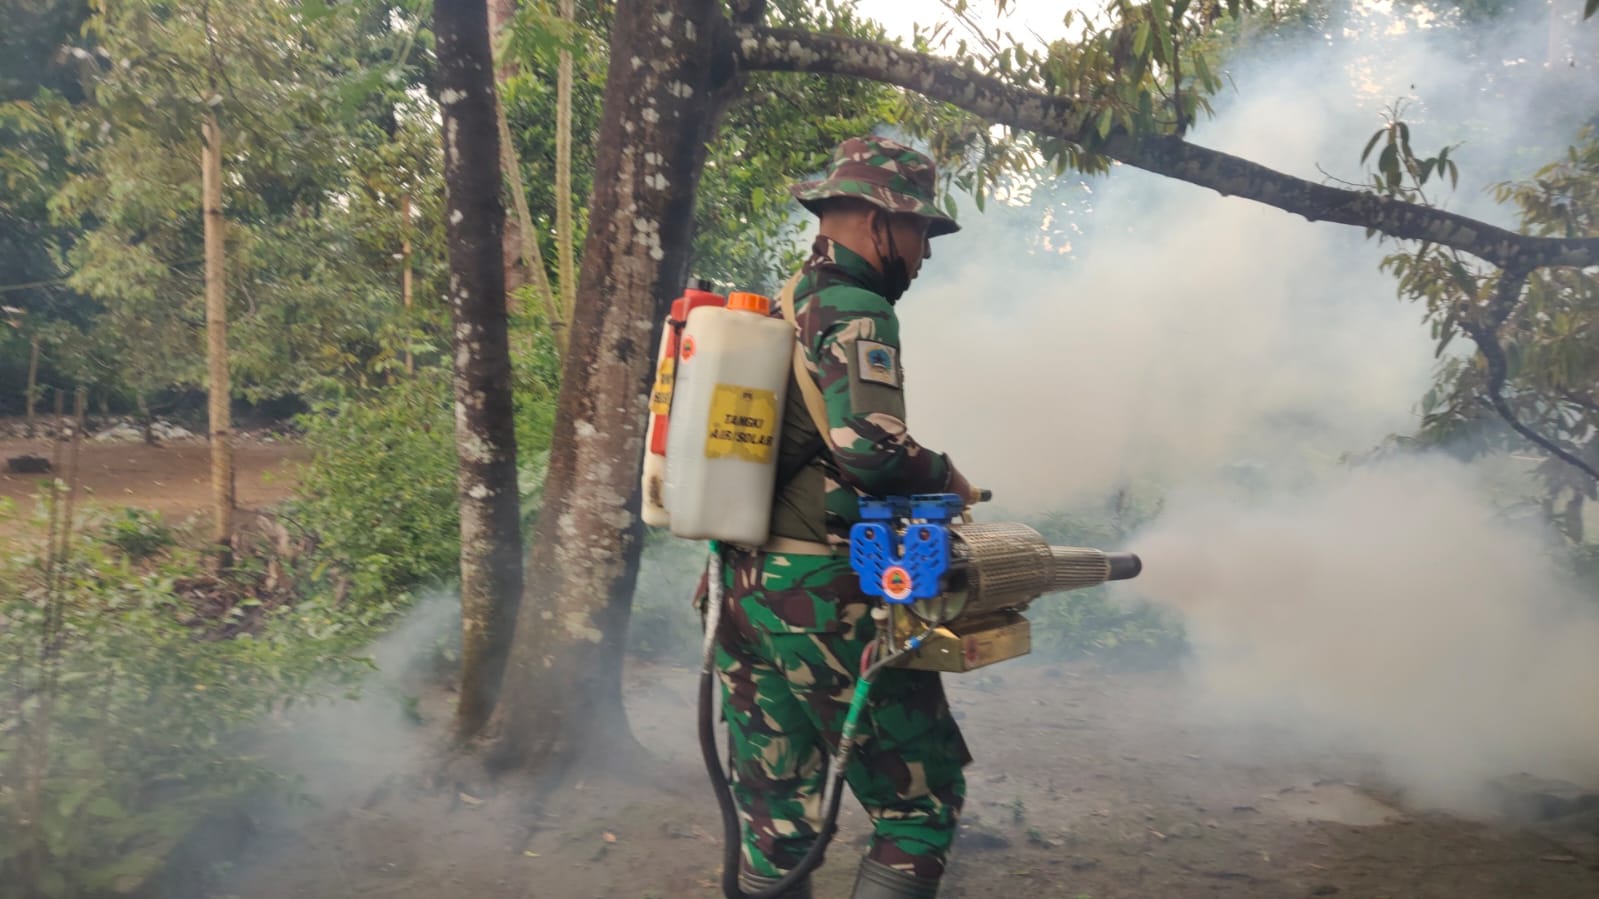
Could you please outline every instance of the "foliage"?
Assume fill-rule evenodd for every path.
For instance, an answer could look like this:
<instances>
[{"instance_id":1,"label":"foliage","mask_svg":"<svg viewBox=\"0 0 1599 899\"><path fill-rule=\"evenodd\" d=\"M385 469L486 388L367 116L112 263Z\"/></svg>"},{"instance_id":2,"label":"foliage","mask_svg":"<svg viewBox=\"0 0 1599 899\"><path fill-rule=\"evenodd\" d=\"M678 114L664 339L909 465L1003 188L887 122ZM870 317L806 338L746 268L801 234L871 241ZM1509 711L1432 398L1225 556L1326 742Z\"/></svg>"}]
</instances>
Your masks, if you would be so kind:
<instances>
[{"instance_id":1,"label":"foliage","mask_svg":"<svg viewBox=\"0 0 1599 899\"><path fill-rule=\"evenodd\" d=\"M72 243L72 231L52 224L48 204L68 174L63 126L82 97L74 76L82 60L56 51L90 14L85 0L0 0L0 68L0 308L0 385L23 385L35 338L41 344L40 385L65 386L56 350L94 309L92 303L66 286L61 256ZM19 409L22 399L21 390L0 392L0 410Z\"/></svg>"},{"instance_id":2,"label":"foliage","mask_svg":"<svg viewBox=\"0 0 1599 899\"><path fill-rule=\"evenodd\" d=\"M1108 171L1111 161L1099 151L1112 139L1186 133L1200 115L1213 113L1209 98L1225 84L1215 63L1219 51L1211 35L1235 23L1258 4L1239 0L1152 0L1146 3L1112 0L1097 17L1068 10L1062 22L1078 31L1071 40L1057 40L1040 49L1000 29L986 33L964 16L968 0L945 0L955 17L913 32L912 46L922 52L941 52L972 69L992 75L1017 88L1071 99L1073 111L1065 125L1081 136L1075 142L995 128L977 116L944 103L932 103L915 94L905 94L902 118L909 131L927 140L943 168L946 206L953 212L953 191L969 192L980 211L989 195L1024 195L1041 182L1038 162L1046 163L1057 177L1070 167L1090 176ZM1011 3L1000 0L996 5L1002 14Z\"/></svg>"},{"instance_id":3,"label":"foliage","mask_svg":"<svg viewBox=\"0 0 1599 899\"><path fill-rule=\"evenodd\" d=\"M126 508L112 518L104 529L103 538L105 543L118 549L135 561L145 559L176 544L176 536L173 530L162 522L159 513L133 508Z\"/></svg>"},{"instance_id":4,"label":"foliage","mask_svg":"<svg viewBox=\"0 0 1599 899\"><path fill-rule=\"evenodd\" d=\"M323 542L323 555L349 575L351 596L358 602L392 602L416 587L452 579L459 560L459 515L456 501L457 471L451 373L444 367L428 365L384 388L356 391L317 404L312 412L300 418L311 455L289 513ZM513 365L517 402L517 437L525 516L535 515L537 494L542 482L542 460L552 438L558 361L553 339L545 329L518 349Z\"/></svg>"},{"instance_id":5,"label":"foliage","mask_svg":"<svg viewBox=\"0 0 1599 899\"><path fill-rule=\"evenodd\" d=\"M327 555L347 567L356 598L384 597L416 584L446 579L459 560L459 525L456 496L453 418L448 371L427 366L410 379L363 397L322 402L300 419L312 457L303 474L290 513L322 539Z\"/></svg>"},{"instance_id":6,"label":"foliage","mask_svg":"<svg viewBox=\"0 0 1599 899\"><path fill-rule=\"evenodd\" d=\"M146 0L93 3L81 37L59 33L63 56L78 62L72 84L83 100L71 106L42 92L31 104L39 143L53 142L58 152L26 182L48 198L49 213L35 216L58 233L48 251L69 275L34 306L52 298L70 307L44 316L69 327L51 334L47 358L68 377L114 394L141 396L170 387L198 387L203 380L198 117L208 109L219 115L224 137L229 296L235 390L251 400L315 391L328 379L359 378L422 337L436 316L398 312L400 232L409 229L419 296L442 293L437 134L425 99L411 90L422 73L429 39L410 3L364 2L303 7L259 1L178 6ZM421 229L400 221L402 197L410 202ZM70 303L79 293L94 303Z\"/></svg>"},{"instance_id":7,"label":"foliage","mask_svg":"<svg viewBox=\"0 0 1599 899\"><path fill-rule=\"evenodd\" d=\"M1484 270L1453 251L1425 243L1415 251L1387 256L1383 267L1396 274L1400 295L1424 303L1441 362L1436 386L1423 398L1420 444L1454 444L1471 454L1531 444L1545 456L1537 470L1546 487L1549 516L1575 544L1583 543L1583 505L1599 496L1599 360L1599 284L1590 273L1565 268L1537 270L1526 275L1524 286L1505 281L1514 275ZM1502 184L1495 190L1498 201L1516 206L1524 234L1571 237L1599 236L1599 134L1588 128L1577 145L1525 181ZM1391 193L1422 199L1427 177L1455 164L1444 154L1419 160L1409 146L1409 129L1395 117L1372 141L1390 135L1375 177ZM1476 348L1471 354L1448 353L1454 339L1467 336Z\"/></svg>"},{"instance_id":8,"label":"foliage","mask_svg":"<svg viewBox=\"0 0 1599 899\"><path fill-rule=\"evenodd\" d=\"M846 138L894 127L901 119L901 93L885 85L848 78L795 78L773 73L752 73L741 96L729 110L708 156L696 201L695 273L736 289L775 292L809 252L800 237L812 228L813 219L795 204L787 188L798 180L819 175L836 145ZM829 31L879 41L886 37L881 25L858 17L846 6L830 9L803 2L777 3L770 15L780 25Z\"/></svg>"},{"instance_id":9,"label":"foliage","mask_svg":"<svg viewBox=\"0 0 1599 899\"><path fill-rule=\"evenodd\" d=\"M202 820L236 798L275 781L248 753L240 734L264 715L335 686L365 666L350 654L370 633L349 624L323 599L265 613L254 633L214 640L192 625L198 610L175 586L204 573L200 556L176 547L138 560L99 539L109 523L90 519L77 528L66 558L52 565L47 557L18 551L0 560L0 770L0 897L109 895L133 892L159 871L169 855ZM240 603L228 615L245 616L253 611Z\"/></svg>"}]
</instances>

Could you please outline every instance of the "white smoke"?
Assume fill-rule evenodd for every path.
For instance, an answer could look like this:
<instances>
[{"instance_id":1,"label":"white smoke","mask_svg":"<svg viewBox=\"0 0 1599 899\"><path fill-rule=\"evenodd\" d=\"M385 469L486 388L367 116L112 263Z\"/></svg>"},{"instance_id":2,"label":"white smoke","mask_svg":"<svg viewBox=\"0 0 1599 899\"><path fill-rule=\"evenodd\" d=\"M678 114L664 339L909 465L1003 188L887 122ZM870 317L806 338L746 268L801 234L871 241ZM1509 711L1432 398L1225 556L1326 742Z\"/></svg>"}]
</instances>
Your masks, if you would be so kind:
<instances>
[{"instance_id":1,"label":"white smoke","mask_svg":"<svg viewBox=\"0 0 1599 899\"><path fill-rule=\"evenodd\" d=\"M1209 713L1295 725L1308 740L1372 754L1422 803L1480 811L1484 780L1521 771L1599 784L1599 613L1593 600L1563 579L1536 534L1506 524L1476 477L1456 463L1430 458L1350 471L1341 458L1417 427L1416 403L1431 381L1434 349L1419 306L1396 298L1393 278L1377 266L1395 247L1343 226L1310 223L1283 212L1119 166L1107 176L1052 192L1054 223L1074 223L1068 252L1040 252L1044 202L961 213L963 232L934 242L934 256L899 307L912 434L951 457L975 483L996 490L996 515L1032 514L1102 497L1124 485L1154 485L1170 498L1158 522L1126 547L1142 553L1146 572L1132 587L1180 614L1194 640L1192 671L1199 707ZM1458 211L1513 227L1513 215L1489 196L1493 181L1526 176L1575 138L1575 125L1529 94L1540 82L1503 77L1512 68L1540 63L1546 25L1535 21L1472 45L1449 32L1374 17L1332 25L1325 36L1274 46L1232 66L1239 92L1218 99L1219 116L1193 133L1192 140L1312 180L1362 181L1358 156L1389 102L1404 97L1417 153L1425 156L1455 142L1462 184L1452 196L1434 181L1428 193ZM1240 471L1275 492L1236 497Z\"/></svg>"},{"instance_id":2,"label":"white smoke","mask_svg":"<svg viewBox=\"0 0 1599 899\"><path fill-rule=\"evenodd\" d=\"M1471 811L1491 808L1481 788L1491 779L1521 772L1599 785L1599 605L1550 565L1547 546L1535 529L1513 527L1485 498L1481 479L1460 464L1432 458L1388 462L1328 479L1310 490L1253 501L1204 491L1175 494L1154 529L1135 538L1147 568L1133 589L1182 614L1194 651L1191 668L1203 713L1288 724L1317 745L1368 752L1421 803Z\"/></svg>"}]
</instances>

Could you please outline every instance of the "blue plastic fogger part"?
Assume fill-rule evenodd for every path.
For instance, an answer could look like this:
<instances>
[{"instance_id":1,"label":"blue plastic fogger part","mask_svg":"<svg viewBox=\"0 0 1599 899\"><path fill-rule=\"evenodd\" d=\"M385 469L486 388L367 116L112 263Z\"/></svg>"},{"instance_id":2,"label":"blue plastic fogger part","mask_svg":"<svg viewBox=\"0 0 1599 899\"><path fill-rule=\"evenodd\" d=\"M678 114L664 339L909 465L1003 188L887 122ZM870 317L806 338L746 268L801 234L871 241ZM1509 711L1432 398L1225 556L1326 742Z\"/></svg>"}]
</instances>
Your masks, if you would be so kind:
<instances>
[{"instance_id":1,"label":"blue plastic fogger part","mask_svg":"<svg viewBox=\"0 0 1599 899\"><path fill-rule=\"evenodd\" d=\"M950 558L949 523L960 516L966 504L956 494L927 494L908 497L864 498L860 500L861 522L852 527L850 538L850 561L865 594L880 597L891 604L906 604L935 597L942 591L942 576L948 571Z\"/></svg>"}]
</instances>

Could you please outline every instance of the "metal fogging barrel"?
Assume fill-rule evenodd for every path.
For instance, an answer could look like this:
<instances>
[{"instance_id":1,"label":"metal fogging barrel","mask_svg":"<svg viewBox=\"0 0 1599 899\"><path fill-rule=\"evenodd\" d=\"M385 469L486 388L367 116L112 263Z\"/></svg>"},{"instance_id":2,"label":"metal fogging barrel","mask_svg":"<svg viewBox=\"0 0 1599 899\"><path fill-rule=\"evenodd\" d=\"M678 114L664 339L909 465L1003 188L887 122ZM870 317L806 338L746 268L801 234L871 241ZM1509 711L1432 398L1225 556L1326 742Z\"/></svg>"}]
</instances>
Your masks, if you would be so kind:
<instances>
[{"instance_id":1,"label":"metal fogging barrel","mask_svg":"<svg viewBox=\"0 0 1599 899\"><path fill-rule=\"evenodd\" d=\"M925 622L944 624L1008 610L1020 610L1042 595L1094 586L1107 581L1134 578L1141 570L1141 559L1133 553L1050 545L1037 530L1020 523L966 523L949 525L951 566L943 595L915 604L911 611Z\"/></svg>"}]
</instances>

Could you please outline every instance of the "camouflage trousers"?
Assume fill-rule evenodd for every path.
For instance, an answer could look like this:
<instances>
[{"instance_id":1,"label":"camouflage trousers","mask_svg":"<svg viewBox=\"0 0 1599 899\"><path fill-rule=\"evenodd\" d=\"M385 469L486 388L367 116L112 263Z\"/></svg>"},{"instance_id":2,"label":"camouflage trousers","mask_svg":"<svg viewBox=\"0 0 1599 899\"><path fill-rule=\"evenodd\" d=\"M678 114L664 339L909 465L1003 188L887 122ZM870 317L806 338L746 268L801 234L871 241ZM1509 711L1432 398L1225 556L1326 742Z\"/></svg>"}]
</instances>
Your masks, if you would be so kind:
<instances>
[{"instance_id":1,"label":"camouflage trousers","mask_svg":"<svg viewBox=\"0 0 1599 899\"><path fill-rule=\"evenodd\" d=\"M733 795L743 821L745 869L770 878L798 866L820 828L822 788L852 697L863 654L875 635L869 602L845 558L724 551L724 605L716 639L716 662L722 685L723 707L731 738ZM949 709L938 673L892 668L879 672L859 723L846 781L874 824L868 857L906 873L931 880L941 876L966 791L962 768L971 758Z\"/></svg>"}]
</instances>

